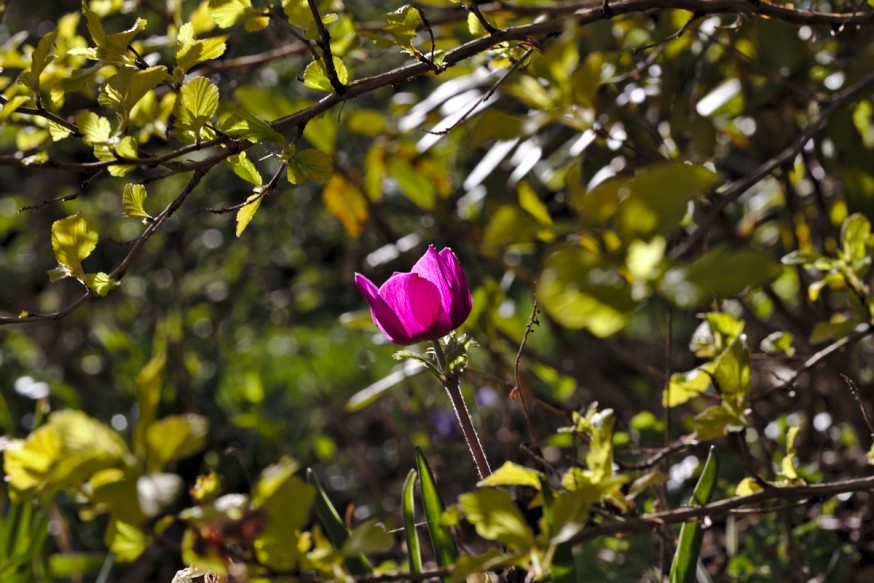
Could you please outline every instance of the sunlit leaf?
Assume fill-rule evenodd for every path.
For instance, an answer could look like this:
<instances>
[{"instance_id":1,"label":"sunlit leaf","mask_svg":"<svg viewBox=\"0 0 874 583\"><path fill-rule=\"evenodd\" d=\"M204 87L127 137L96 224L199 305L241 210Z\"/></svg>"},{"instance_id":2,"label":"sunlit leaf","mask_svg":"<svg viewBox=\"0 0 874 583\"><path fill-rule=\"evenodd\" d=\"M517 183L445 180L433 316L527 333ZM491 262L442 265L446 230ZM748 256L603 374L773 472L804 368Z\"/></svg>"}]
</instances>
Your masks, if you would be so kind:
<instances>
[{"instance_id":1,"label":"sunlit leaf","mask_svg":"<svg viewBox=\"0 0 874 583\"><path fill-rule=\"evenodd\" d=\"M702 525L697 522L687 522L682 525L676 552L671 567L669 578L670 583L694 583L696 579L696 569L703 539L704 530ZM693 492L690 502L690 506L702 506L708 503L712 498L716 483L718 470L718 452L715 447L711 447L700 477Z\"/></svg>"},{"instance_id":2,"label":"sunlit leaf","mask_svg":"<svg viewBox=\"0 0 874 583\"><path fill-rule=\"evenodd\" d=\"M80 270L80 263L95 250L99 235L90 222L78 213L69 217L55 221L52 225L52 247L58 264L72 272L77 274Z\"/></svg>"},{"instance_id":3,"label":"sunlit leaf","mask_svg":"<svg viewBox=\"0 0 874 583\"><path fill-rule=\"evenodd\" d=\"M193 455L205 447L208 428L208 422L205 417L193 414L169 416L154 422L147 427L145 435L146 450L149 467L155 470L162 470L171 462Z\"/></svg>"},{"instance_id":4,"label":"sunlit leaf","mask_svg":"<svg viewBox=\"0 0 874 583\"><path fill-rule=\"evenodd\" d=\"M373 519L363 523L352 531L341 549L342 554L347 557L370 553L376 553L385 552L391 549L394 543L394 538L386 532L384 525Z\"/></svg>"},{"instance_id":5,"label":"sunlit leaf","mask_svg":"<svg viewBox=\"0 0 874 583\"><path fill-rule=\"evenodd\" d=\"M417 474L416 469L411 469L406 477L403 488L402 499L402 511L405 541L406 541L410 572L415 573L422 573L422 562L420 544L416 523L415 508L415 485Z\"/></svg>"},{"instance_id":6,"label":"sunlit leaf","mask_svg":"<svg viewBox=\"0 0 874 583\"><path fill-rule=\"evenodd\" d=\"M441 524L441 519L444 509L442 499L437 488L437 484L427 460L421 450L417 446L416 450L417 462L417 468L423 505L432 545L438 565L442 567L449 567L457 560L458 554L455 544L447 528ZM452 577L441 577L442 583L451 583Z\"/></svg>"},{"instance_id":7,"label":"sunlit leaf","mask_svg":"<svg viewBox=\"0 0 874 583\"><path fill-rule=\"evenodd\" d=\"M248 158L245 151L235 155L231 156L227 159L235 174L244 180L256 186L261 186L263 183L263 179L260 173L252 162Z\"/></svg>"},{"instance_id":8,"label":"sunlit leaf","mask_svg":"<svg viewBox=\"0 0 874 583\"><path fill-rule=\"evenodd\" d=\"M109 142L112 131L109 120L94 113L89 111L84 111L77 115L76 120L77 125L83 136L83 141L89 145L95 145Z\"/></svg>"},{"instance_id":9,"label":"sunlit leaf","mask_svg":"<svg viewBox=\"0 0 874 583\"><path fill-rule=\"evenodd\" d=\"M366 199L359 189L345 178L338 174L334 174L326 183L323 190L323 200L328 211L341 222L347 234L352 237L356 237L360 235L369 217L369 213Z\"/></svg>"},{"instance_id":10,"label":"sunlit leaf","mask_svg":"<svg viewBox=\"0 0 874 583\"><path fill-rule=\"evenodd\" d=\"M149 214L144 210L144 202L147 196L147 192L145 186L141 184L126 184L123 192L122 211L124 217L136 217L151 218Z\"/></svg>"},{"instance_id":11,"label":"sunlit leaf","mask_svg":"<svg viewBox=\"0 0 874 583\"><path fill-rule=\"evenodd\" d=\"M82 280L85 285L100 296L103 297L110 291L119 285L118 281L114 280L107 274L103 272L85 274Z\"/></svg>"},{"instance_id":12,"label":"sunlit leaf","mask_svg":"<svg viewBox=\"0 0 874 583\"><path fill-rule=\"evenodd\" d=\"M499 486L528 486L539 490L541 487L541 480L544 476L541 472L525 467L510 461L507 461L489 476L477 483L478 487Z\"/></svg>"},{"instance_id":13,"label":"sunlit leaf","mask_svg":"<svg viewBox=\"0 0 874 583\"><path fill-rule=\"evenodd\" d=\"M248 226L263 201L264 195L260 192L256 192L247 198L244 205L237 211L236 220L236 229L235 234L239 238Z\"/></svg>"},{"instance_id":14,"label":"sunlit leaf","mask_svg":"<svg viewBox=\"0 0 874 583\"><path fill-rule=\"evenodd\" d=\"M309 88L321 91L330 92L334 91L324 64L321 60L310 62L304 72L303 81L305 86ZM332 60L337 77L340 82L345 85L349 77L348 71L345 65L339 57L334 56Z\"/></svg>"},{"instance_id":15,"label":"sunlit leaf","mask_svg":"<svg viewBox=\"0 0 874 583\"><path fill-rule=\"evenodd\" d=\"M479 535L488 540L493 540L519 550L527 549L534 544L534 535L521 513L506 491L494 489L485 489L459 495L459 505L467 520L474 525Z\"/></svg>"}]
</instances>

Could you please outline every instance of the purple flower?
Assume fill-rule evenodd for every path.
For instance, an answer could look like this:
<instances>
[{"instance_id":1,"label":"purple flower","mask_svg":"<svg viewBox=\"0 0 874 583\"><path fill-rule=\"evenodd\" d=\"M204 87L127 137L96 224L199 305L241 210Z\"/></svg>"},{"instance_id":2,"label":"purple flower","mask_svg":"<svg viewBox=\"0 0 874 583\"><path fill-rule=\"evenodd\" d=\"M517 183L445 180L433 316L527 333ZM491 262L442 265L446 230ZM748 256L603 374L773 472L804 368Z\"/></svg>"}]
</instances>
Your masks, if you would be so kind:
<instances>
[{"instance_id":1,"label":"purple flower","mask_svg":"<svg viewBox=\"0 0 874 583\"><path fill-rule=\"evenodd\" d=\"M472 307L472 298L464 272L452 250L446 247L438 253L432 245L413 267L410 273L394 273L379 289L363 275L355 273L355 283L370 307L373 321L388 339L396 344L407 345L422 341L438 339L463 324L469 315Z\"/></svg>"}]
</instances>

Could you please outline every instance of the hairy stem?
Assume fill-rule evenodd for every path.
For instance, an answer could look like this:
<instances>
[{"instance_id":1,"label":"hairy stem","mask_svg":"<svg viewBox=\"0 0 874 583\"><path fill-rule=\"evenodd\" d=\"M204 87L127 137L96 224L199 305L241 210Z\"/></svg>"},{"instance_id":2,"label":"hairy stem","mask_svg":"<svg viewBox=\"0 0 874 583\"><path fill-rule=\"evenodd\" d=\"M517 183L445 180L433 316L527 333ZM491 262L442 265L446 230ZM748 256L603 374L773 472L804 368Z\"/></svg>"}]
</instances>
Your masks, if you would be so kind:
<instances>
[{"instance_id":1,"label":"hairy stem","mask_svg":"<svg viewBox=\"0 0 874 583\"><path fill-rule=\"evenodd\" d=\"M448 373L446 358L439 340L432 341L442 375L441 380L448 394L461 430L478 472L480 479L484 479L491 474L491 470L475 428L472 422L469 411L464 400L457 375Z\"/></svg>"}]
</instances>

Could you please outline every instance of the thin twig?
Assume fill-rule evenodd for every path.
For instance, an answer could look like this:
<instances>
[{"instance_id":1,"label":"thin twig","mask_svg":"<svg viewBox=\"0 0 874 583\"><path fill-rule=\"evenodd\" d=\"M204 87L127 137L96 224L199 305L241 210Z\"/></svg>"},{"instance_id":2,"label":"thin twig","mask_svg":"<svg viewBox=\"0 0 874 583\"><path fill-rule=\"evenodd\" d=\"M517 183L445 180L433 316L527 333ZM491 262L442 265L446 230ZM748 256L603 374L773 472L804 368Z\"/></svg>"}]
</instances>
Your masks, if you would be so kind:
<instances>
[{"instance_id":1,"label":"thin twig","mask_svg":"<svg viewBox=\"0 0 874 583\"><path fill-rule=\"evenodd\" d=\"M801 375L820 364L843 347L871 335L874 330L869 324L862 329L857 330L846 336L840 338L831 344L814 354L805 361L800 368L796 369L790 377L779 384L758 395L752 396L751 400L755 401L768 398L775 393L785 391L793 388Z\"/></svg>"},{"instance_id":2,"label":"thin twig","mask_svg":"<svg viewBox=\"0 0 874 583\"><path fill-rule=\"evenodd\" d=\"M533 446L537 447L537 440L532 428L531 420L521 376L520 368L523 352L529 336L533 331L534 326L540 324L537 317L538 307L536 295L534 295L532 309L521 341L514 362L514 375L515 385L511 393L511 399L514 394L519 397L529 437L529 441Z\"/></svg>"},{"instance_id":3,"label":"thin twig","mask_svg":"<svg viewBox=\"0 0 874 583\"><path fill-rule=\"evenodd\" d=\"M866 406L861 397L859 389L852 379L845 374L841 373L840 375L847 384L850 391L853 397L856 401L858 405L868 429L873 443L874 441L874 424Z\"/></svg>"},{"instance_id":4,"label":"thin twig","mask_svg":"<svg viewBox=\"0 0 874 583\"><path fill-rule=\"evenodd\" d=\"M312 13L319 35L317 43L322 51L322 58L329 81L337 94L343 94L346 89L345 85L339 79L334 65L332 51L330 45L330 36L322 21L321 17L315 4L315 0L307 0Z\"/></svg>"},{"instance_id":5,"label":"thin twig","mask_svg":"<svg viewBox=\"0 0 874 583\"><path fill-rule=\"evenodd\" d=\"M874 490L874 475L864 477L817 484L780 487L770 487L746 496L735 496L700 506L685 507L648 514L635 518L618 519L605 522L585 529L576 535L570 542L577 544L600 536L636 532L649 531L666 524L675 524L720 516L751 505L778 500L809 498L821 498L848 493ZM761 507L756 510L762 513L770 513L775 509L771 507Z\"/></svg>"}]
</instances>

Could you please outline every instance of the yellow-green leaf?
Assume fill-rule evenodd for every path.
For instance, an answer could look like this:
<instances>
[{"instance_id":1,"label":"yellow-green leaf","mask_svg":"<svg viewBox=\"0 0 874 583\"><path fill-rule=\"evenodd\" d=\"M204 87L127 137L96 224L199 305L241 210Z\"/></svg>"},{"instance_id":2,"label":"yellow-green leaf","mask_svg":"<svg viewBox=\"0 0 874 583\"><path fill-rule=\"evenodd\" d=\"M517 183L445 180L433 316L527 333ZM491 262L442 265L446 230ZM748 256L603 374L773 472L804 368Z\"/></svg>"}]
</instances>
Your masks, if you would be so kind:
<instances>
[{"instance_id":1,"label":"yellow-green leaf","mask_svg":"<svg viewBox=\"0 0 874 583\"><path fill-rule=\"evenodd\" d=\"M222 28L228 28L245 18L252 5L250 0L210 0L208 6L209 13L215 21L218 26Z\"/></svg>"},{"instance_id":2,"label":"yellow-green leaf","mask_svg":"<svg viewBox=\"0 0 874 583\"><path fill-rule=\"evenodd\" d=\"M288 180L293 184L299 184L308 178L322 182L326 181L331 178L333 171L333 163L330 156L316 149L308 149L297 152L289 162L287 173Z\"/></svg>"},{"instance_id":3,"label":"yellow-green leaf","mask_svg":"<svg viewBox=\"0 0 874 583\"><path fill-rule=\"evenodd\" d=\"M137 559L145 550L149 543L149 539L142 530L133 525L119 521L115 521L112 526L108 534L110 550L114 553L115 559L121 562L131 562Z\"/></svg>"},{"instance_id":4,"label":"yellow-green leaf","mask_svg":"<svg viewBox=\"0 0 874 583\"><path fill-rule=\"evenodd\" d=\"M493 489L486 489L460 495L458 499L460 507L468 521L475 526L477 533L484 538L502 543L518 550L526 550L534 545L534 536L532 531L506 491Z\"/></svg>"},{"instance_id":5,"label":"yellow-green leaf","mask_svg":"<svg viewBox=\"0 0 874 583\"><path fill-rule=\"evenodd\" d=\"M83 136L83 141L87 144L92 146L108 142L111 136L112 129L109 120L90 111L83 111L76 116L76 122L79 129Z\"/></svg>"},{"instance_id":6,"label":"yellow-green leaf","mask_svg":"<svg viewBox=\"0 0 874 583\"><path fill-rule=\"evenodd\" d=\"M256 192L247 198L245 204L237 211L236 220L236 236L239 237L245 230L260 206L264 196L262 192Z\"/></svg>"},{"instance_id":7,"label":"yellow-green leaf","mask_svg":"<svg viewBox=\"0 0 874 583\"><path fill-rule=\"evenodd\" d=\"M519 205L523 209L539 223L546 226L552 225L552 220L547 208L527 182L522 181L517 186Z\"/></svg>"},{"instance_id":8,"label":"yellow-green leaf","mask_svg":"<svg viewBox=\"0 0 874 583\"><path fill-rule=\"evenodd\" d=\"M52 226L52 246L56 259L60 265L75 273L80 272L80 263L92 253L96 246L98 239L98 233L86 219L78 213L69 217L54 222Z\"/></svg>"},{"instance_id":9,"label":"yellow-green leaf","mask_svg":"<svg viewBox=\"0 0 874 583\"><path fill-rule=\"evenodd\" d=\"M133 108L145 95L149 91L153 89L161 83L167 76L167 71L165 67L161 66L154 66L143 70L139 70L132 73L129 78L122 103L122 108L125 113L129 114Z\"/></svg>"},{"instance_id":10,"label":"yellow-green leaf","mask_svg":"<svg viewBox=\"0 0 874 583\"><path fill-rule=\"evenodd\" d=\"M200 130L216 112L218 105L219 92L217 86L204 77L195 77L186 83L181 89L175 105L174 112L177 118L177 122L182 128L187 129L198 136Z\"/></svg>"},{"instance_id":11,"label":"yellow-green leaf","mask_svg":"<svg viewBox=\"0 0 874 583\"><path fill-rule=\"evenodd\" d=\"M85 285L100 296L103 297L111 290L118 286L118 282L110 278L109 275L103 272L99 272L97 273L90 273L85 275L82 280Z\"/></svg>"},{"instance_id":12,"label":"yellow-green leaf","mask_svg":"<svg viewBox=\"0 0 874 583\"><path fill-rule=\"evenodd\" d=\"M336 174L326 182L323 192L323 200L328 211L340 221L349 236L356 237L360 235L369 216L366 199L359 189L343 177Z\"/></svg>"},{"instance_id":13,"label":"yellow-green leaf","mask_svg":"<svg viewBox=\"0 0 874 583\"><path fill-rule=\"evenodd\" d=\"M753 494L757 492L762 491L762 487L755 479L747 477L740 481L736 487L735 492L735 496L745 496Z\"/></svg>"},{"instance_id":14,"label":"yellow-green leaf","mask_svg":"<svg viewBox=\"0 0 874 583\"><path fill-rule=\"evenodd\" d=\"M195 41L194 34L194 25L188 21L181 26L177 39L176 61L178 66L184 73L199 63L217 58L225 52L228 35L223 35Z\"/></svg>"},{"instance_id":15,"label":"yellow-green leaf","mask_svg":"<svg viewBox=\"0 0 874 583\"><path fill-rule=\"evenodd\" d=\"M334 90L327 73L323 62L321 60L311 62L306 69L303 76L304 85L309 88L322 91L331 92ZM340 58L334 56L332 60L338 79L342 84L346 84L348 77L348 70Z\"/></svg>"},{"instance_id":16,"label":"yellow-green leaf","mask_svg":"<svg viewBox=\"0 0 874 583\"><path fill-rule=\"evenodd\" d=\"M122 208L123 216L127 218L138 217L151 218L149 214L144 210L144 202L147 197L147 192L145 186L141 184L127 184L123 192L123 204Z\"/></svg>"},{"instance_id":17,"label":"yellow-green leaf","mask_svg":"<svg viewBox=\"0 0 874 583\"><path fill-rule=\"evenodd\" d=\"M149 468L156 471L163 469L169 463L192 455L205 447L208 428L208 422L205 417L193 414L166 417L149 425L145 433L145 441Z\"/></svg>"},{"instance_id":18,"label":"yellow-green leaf","mask_svg":"<svg viewBox=\"0 0 874 583\"><path fill-rule=\"evenodd\" d=\"M30 73L34 92L38 94L40 85L40 76L45 67L51 60L51 56L50 52L59 33L56 29L42 37L31 56L31 64Z\"/></svg>"},{"instance_id":19,"label":"yellow-green leaf","mask_svg":"<svg viewBox=\"0 0 874 583\"><path fill-rule=\"evenodd\" d=\"M228 161L236 175L253 185L257 186L261 186L263 182L262 176L253 163L248 158L245 151L236 155L228 157Z\"/></svg>"},{"instance_id":20,"label":"yellow-green leaf","mask_svg":"<svg viewBox=\"0 0 874 583\"><path fill-rule=\"evenodd\" d=\"M507 461L500 467L482 481L478 482L477 486L481 487L492 486L528 486L540 490L541 488L541 479L545 477L541 472L525 467L510 461Z\"/></svg>"}]
</instances>

